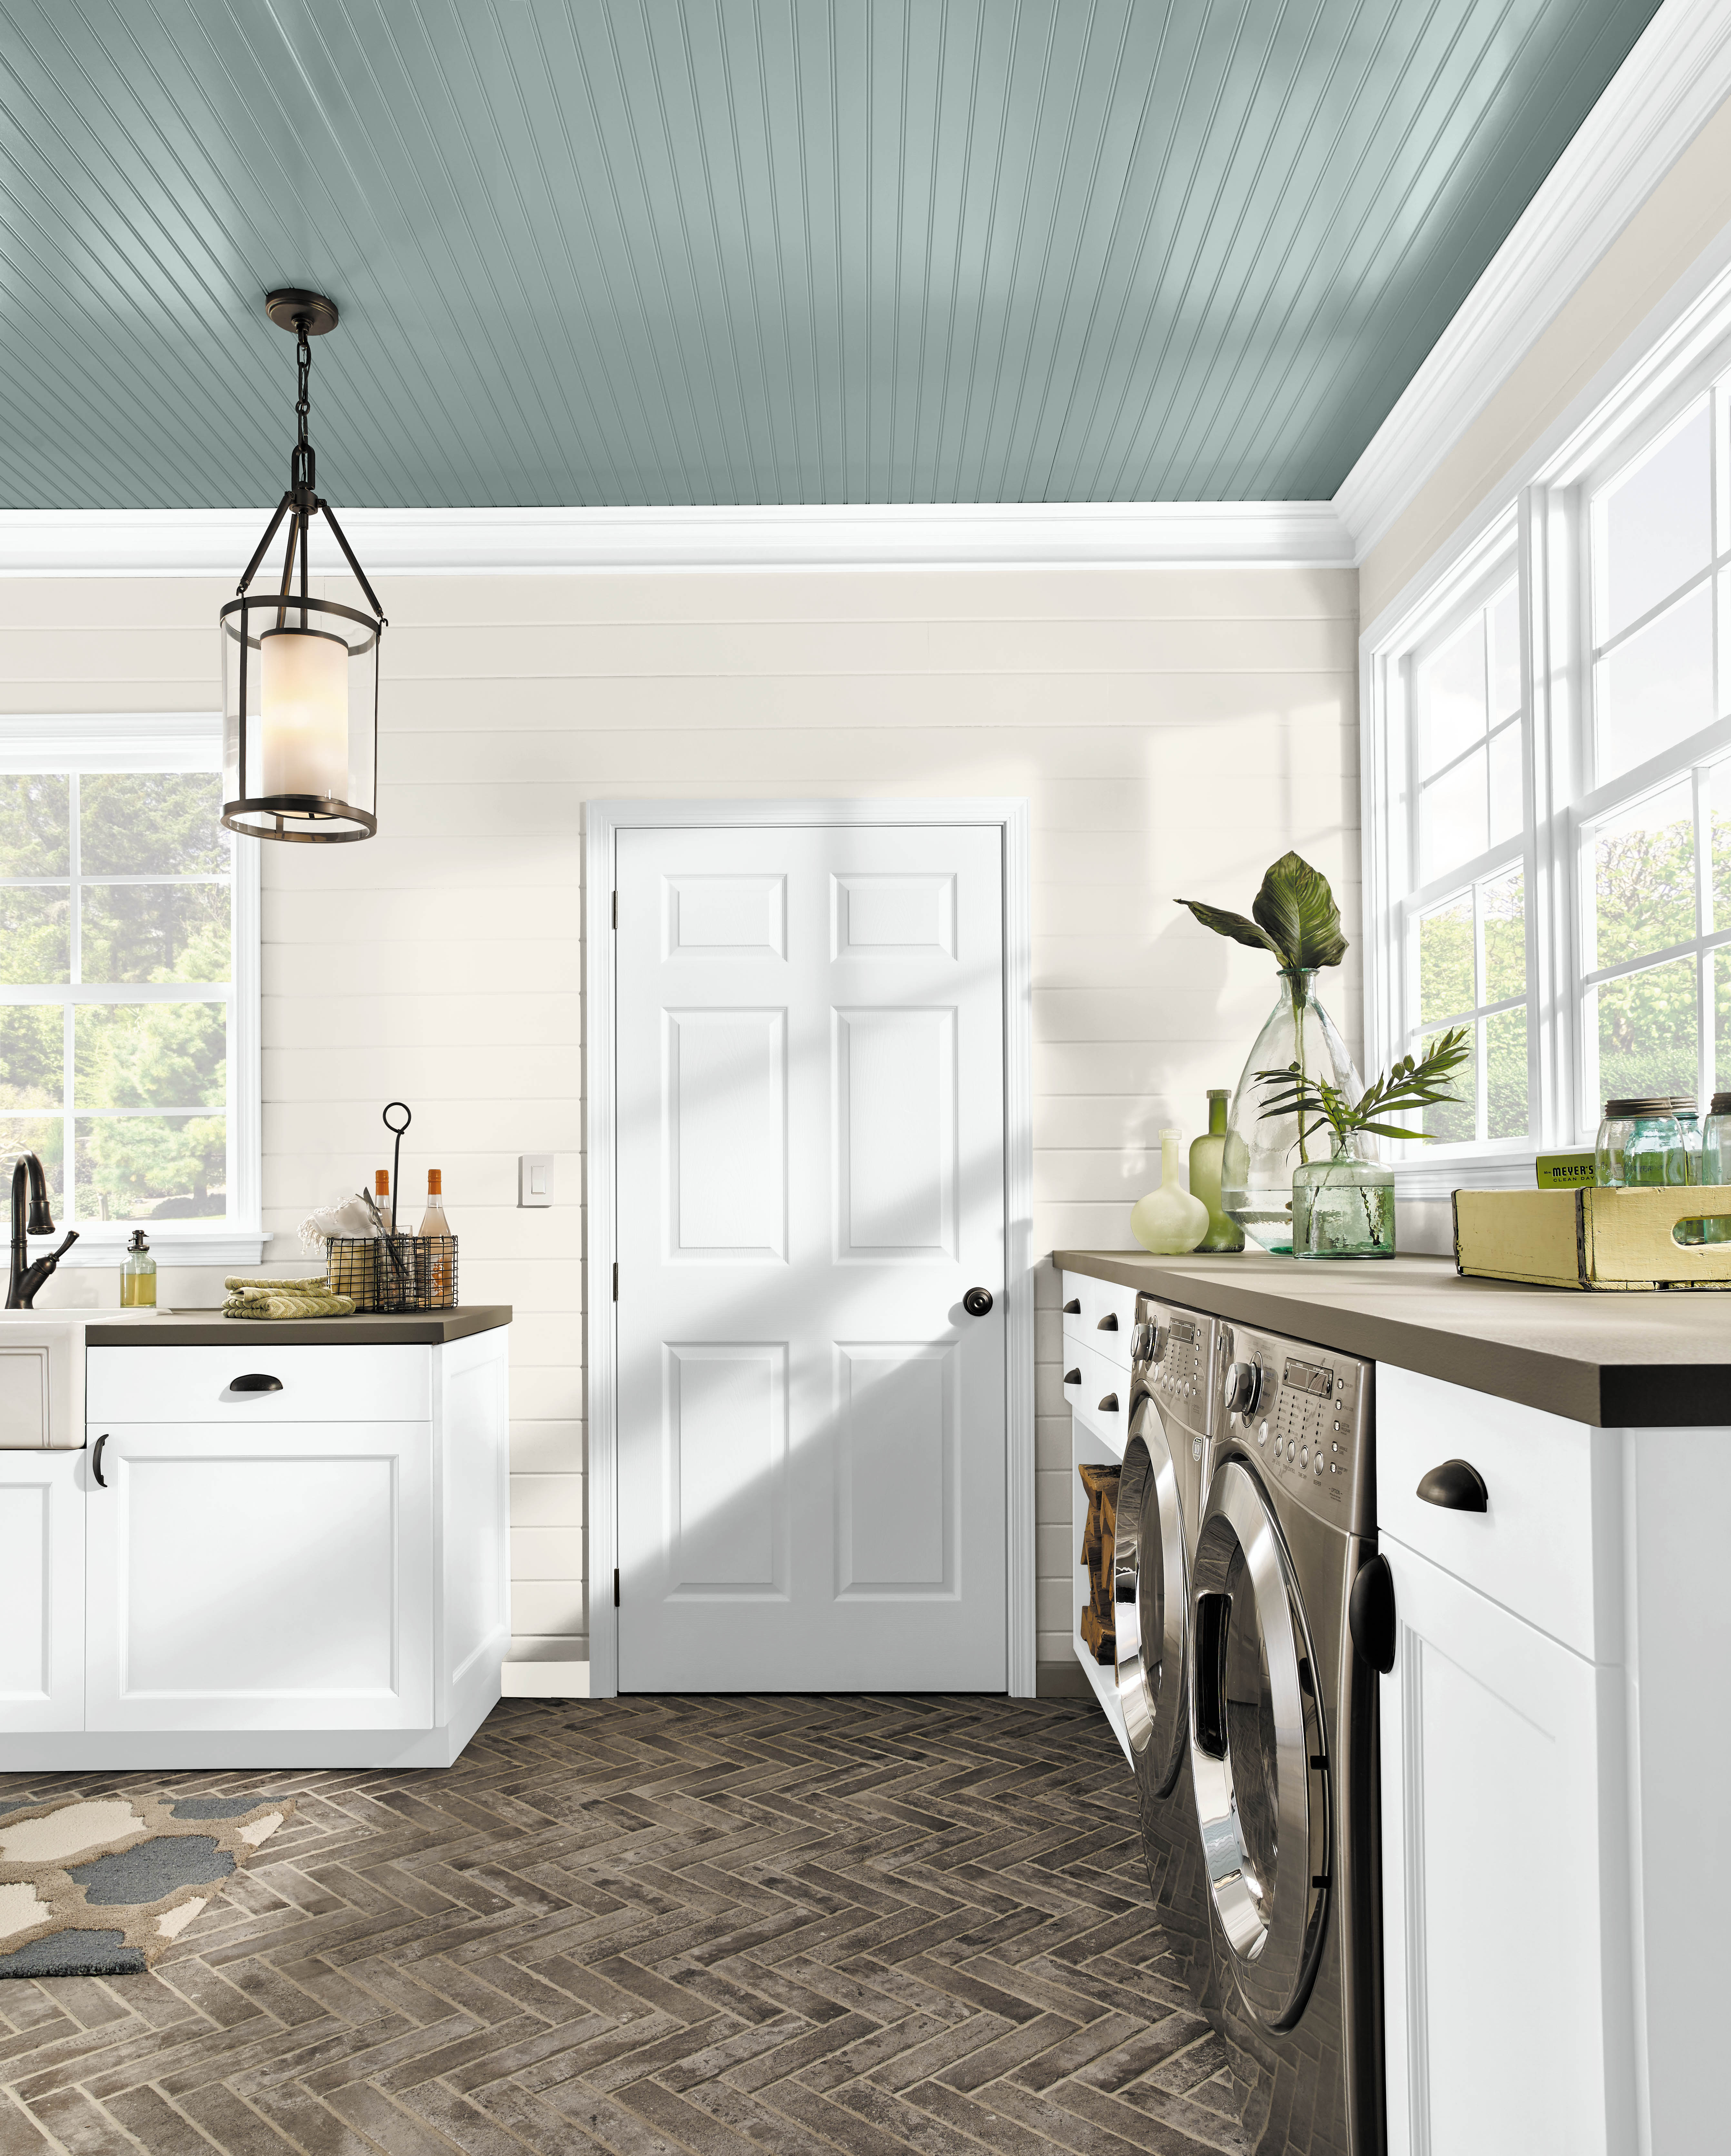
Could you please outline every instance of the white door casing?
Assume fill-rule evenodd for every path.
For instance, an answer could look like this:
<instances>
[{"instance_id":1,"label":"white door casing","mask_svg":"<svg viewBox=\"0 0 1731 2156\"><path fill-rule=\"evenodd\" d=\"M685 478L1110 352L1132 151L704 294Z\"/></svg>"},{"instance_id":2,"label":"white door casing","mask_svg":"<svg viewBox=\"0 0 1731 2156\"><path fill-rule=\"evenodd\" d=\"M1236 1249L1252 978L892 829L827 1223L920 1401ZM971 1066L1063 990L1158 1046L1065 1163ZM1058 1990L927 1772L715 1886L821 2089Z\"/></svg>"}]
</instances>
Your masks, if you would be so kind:
<instances>
[{"instance_id":1,"label":"white door casing","mask_svg":"<svg viewBox=\"0 0 1731 2156\"><path fill-rule=\"evenodd\" d=\"M1027 1267L1025 814L1017 803L591 804L589 1276L592 1684L594 1689L1032 1689L1032 1283ZM995 1299L983 1318L963 1312L963 1291L981 1286ZM627 1610L617 1633L610 1590L617 1562Z\"/></svg>"}]
</instances>

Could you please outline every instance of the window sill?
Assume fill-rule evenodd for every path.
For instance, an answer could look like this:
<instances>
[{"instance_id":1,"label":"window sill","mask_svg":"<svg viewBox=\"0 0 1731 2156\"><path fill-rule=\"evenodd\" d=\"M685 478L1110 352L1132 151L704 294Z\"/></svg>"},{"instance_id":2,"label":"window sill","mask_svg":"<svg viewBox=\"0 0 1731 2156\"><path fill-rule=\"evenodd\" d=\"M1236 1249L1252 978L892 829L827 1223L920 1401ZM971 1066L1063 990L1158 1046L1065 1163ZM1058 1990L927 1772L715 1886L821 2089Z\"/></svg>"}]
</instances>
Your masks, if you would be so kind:
<instances>
[{"instance_id":1,"label":"window sill","mask_svg":"<svg viewBox=\"0 0 1731 2156\"><path fill-rule=\"evenodd\" d=\"M1413 1201L1446 1200L1458 1188L1499 1189L1536 1188L1535 1164L1538 1147L1524 1147L1518 1150L1457 1156L1437 1160L1421 1158L1396 1164L1395 1178L1397 1199Z\"/></svg>"},{"instance_id":2,"label":"window sill","mask_svg":"<svg viewBox=\"0 0 1731 2156\"><path fill-rule=\"evenodd\" d=\"M164 1223L156 1229L146 1224L92 1223L78 1227L79 1240L59 1261L61 1270L118 1266L125 1254L127 1240L135 1225L143 1225L151 1250L161 1267L257 1265L263 1260L264 1245L273 1238L267 1231L214 1223L207 1226ZM59 1236L30 1239L33 1259L54 1248Z\"/></svg>"}]
</instances>

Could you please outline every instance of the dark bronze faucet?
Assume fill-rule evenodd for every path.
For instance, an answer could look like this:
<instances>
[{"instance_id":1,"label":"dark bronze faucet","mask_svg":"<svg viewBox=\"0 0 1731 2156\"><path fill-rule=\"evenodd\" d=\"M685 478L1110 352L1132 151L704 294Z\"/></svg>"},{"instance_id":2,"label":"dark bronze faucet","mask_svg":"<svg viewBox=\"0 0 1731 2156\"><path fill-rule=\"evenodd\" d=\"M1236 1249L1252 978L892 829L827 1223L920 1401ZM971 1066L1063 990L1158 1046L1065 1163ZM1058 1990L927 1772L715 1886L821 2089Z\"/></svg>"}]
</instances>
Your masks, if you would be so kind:
<instances>
[{"instance_id":1,"label":"dark bronze faucet","mask_svg":"<svg viewBox=\"0 0 1731 2156\"><path fill-rule=\"evenodd\" d=\"M11 1189L11 1260L8 1291L5 1306L8 1309L32 1309L35 1293L55 1270L60 1259L78 1237L77 1232L69 1230L57 1250L32 1264L28 1263L27 1235L45 1235L54 1232L54 1224L49 1204L45 1178L39 1158L28 1151L18 1158L13 1173Z\"/></svg>"}]
</instances>

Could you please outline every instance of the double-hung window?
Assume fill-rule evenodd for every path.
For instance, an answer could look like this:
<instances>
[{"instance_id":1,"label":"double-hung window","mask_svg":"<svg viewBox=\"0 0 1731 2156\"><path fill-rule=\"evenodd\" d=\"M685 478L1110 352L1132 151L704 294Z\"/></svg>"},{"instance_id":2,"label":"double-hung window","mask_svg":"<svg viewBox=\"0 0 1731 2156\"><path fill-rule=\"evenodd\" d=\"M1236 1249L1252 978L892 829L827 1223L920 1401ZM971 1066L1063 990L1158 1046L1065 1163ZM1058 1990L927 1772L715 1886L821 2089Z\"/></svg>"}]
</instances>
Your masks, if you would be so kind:
<instances>
[{"instance_id":1,"label":"double-hung window","mask_svg":"<svg viewBox=\"0 0 1731 2156\"><path fill-rule=\"evenodd\" d=\"M66 1261L110 1263L135 1224L171 1262L230 1262L259 1255L257 973L257 862L221 826L220 742L215 721L192 718L0 720L0 1154L33 1150L44 1163L58 1226L77 1228L80 1243Z\"/></svg>"},{"instance_id":2,"label":"double-hung window","mask_svg":"<svg viewBox=\"0 0 1731 2156\"><path fill-rule=\"evenodd\" d=\"M1527 1180L1535 1149L1590 1144L1606 1098L1656 1095L1700 1101L1731 1086L1731 276L1722 292L1585 421L1500 514L1464 537L1457 563L1365 641L1366 903L1370 938L1366 1037L1375 1060L1415 1050L1449 1024L1470 1027L1475 1051L1456 1103L1430 1112L1433 1150L1403 1172L1415 1194L1470 1178Z\"/></svg>"},{"instance_id":3,"label":"double-hung window","mask_svg":"<svg viewBox=\"0 0 1731 2156\"><path fill-rule=\"evenodd\" d=\"M1481 1145L1525 1138L1530 1125L1529 991L1526 943L1527 824L1524 782L1527 739L1521 678L1519 599L1512 558L1500 557L1404 657L1408 785L1406 850L1417 874L1401 906L1401 936L1406 949L1399 1048L1411 1054L1451 1026L1467 1029L1474 1049L1451 1104L1428 1111L1425 1127L1439 1142Z\"/></svg>"},{"instance_id":4,"label":"double-hung window","mask_svg":"<svg viewBox=\"0 0 1731 2156\"><path fill-rule=\"evenodd\" d=\"M1580 1122L1585 1127L1605 1097L1660 1095L1693 1097L1731 1083L1731 767L1717 721L1731 701L1718 625L1727 619L1725 496L1723 386L1715 384L1648 439L1619 446L1581 481L1587 552L1584 613L1590 624L1588 784L1575 812L1575 865L1580 938Z\"/></svg>"}]
</instances>

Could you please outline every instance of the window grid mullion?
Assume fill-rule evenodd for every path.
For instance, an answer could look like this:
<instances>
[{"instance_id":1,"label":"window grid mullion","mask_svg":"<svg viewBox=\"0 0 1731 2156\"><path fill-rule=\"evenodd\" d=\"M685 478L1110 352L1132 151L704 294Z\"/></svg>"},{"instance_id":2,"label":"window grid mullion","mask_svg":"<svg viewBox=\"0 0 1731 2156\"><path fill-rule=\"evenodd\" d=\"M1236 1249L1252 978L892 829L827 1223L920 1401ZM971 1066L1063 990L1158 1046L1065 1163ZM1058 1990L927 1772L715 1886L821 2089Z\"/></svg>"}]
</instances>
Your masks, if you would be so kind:
<instances>
[{"instance_id":1,"label":"window grid mullion","mask_svg":"<svg viewBox=\"0 0 1731 2156\"><path fill-rule=\"evenodd\" d=\"M70 994L66 998L63 1022L63 1209L68 1226L77 1221L75 1136L76 1006ZM82 985L81 825L80 773L75 769L69 774L69 986Z\"/></svg>"},{"instance_id":2,"label":"window grid mullion","mask_svg":"<svg viewBox=\"0 0 1731 2156\"><path fill-rule=\"evenodd\" d=\"M1697 764L1691 773L1694 835L1698 947L1696 966L1698 1042L1697 1100L1704 1103L1711 1096L1713 1060L1713 983L1716 960L1706 940L1713 933L1711 808L1712 777L1709 767Z\"/></svg>"}]
</instances>

